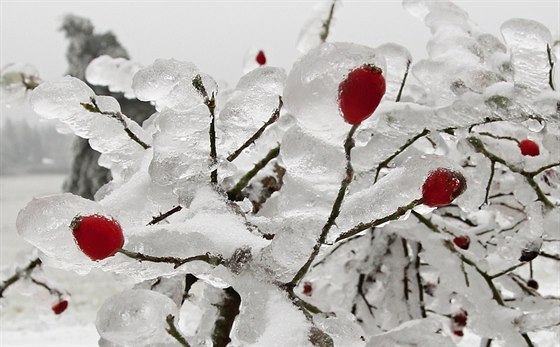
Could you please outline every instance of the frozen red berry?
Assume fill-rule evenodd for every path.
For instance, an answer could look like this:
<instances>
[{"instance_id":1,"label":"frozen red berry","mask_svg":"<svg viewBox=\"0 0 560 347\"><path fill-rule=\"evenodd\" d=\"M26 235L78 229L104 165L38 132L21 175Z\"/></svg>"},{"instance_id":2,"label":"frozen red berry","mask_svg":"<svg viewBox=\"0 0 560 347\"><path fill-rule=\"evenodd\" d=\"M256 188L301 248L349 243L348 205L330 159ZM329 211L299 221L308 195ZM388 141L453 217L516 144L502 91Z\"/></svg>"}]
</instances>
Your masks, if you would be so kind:
<instances>
[{"instance_id":1,"label":"frozen red berry","mask_svg":"<svg viewBox=\"0 0 560 347\"><path fill-rule=\"evenodd\" d=\"M461 327L462 327L466 326L468 313L464 310L461 310L452 316L453 322L456 326Z\"/></svg>"},{"instance_id":2,"label":"frozen red berry","mask_svg":"<svg viewBox=\"0 0 560 347\"><path fill-rule=\"evenodd\" d=\"M256 56L256 62L260 65L265 65L266 63L266 57L263 51L261 49Z\"/></svg>"},{"instance_id":3,"label":"frozen red berry","mask_svg":"<svg viewBox=\"0 0 560 347\"><path fill-rule=\"evenodd\" d=\"M341 114L346 122L353 125L359 124L366 119L371 116L378 106L385 92L386 88L385 80L383 75L381 69L371 65L363 65L351 71L340 84L338 92L338 101Z\"/></svg>"},{"instance_id":4,"label":"frozen red berry","mask_svg":"<svg viewBox=\"0 0 560 347\"><path fill-rule=\"evenodd\" d=\"M460 337L464 336L464 334L463 329L459 328L453 328L452 330L453 334Z\"/></svg>"},{"instance_id":5,"label":"frozen red berry","mask_svg":"<svg viewBox=\"0 0 560 347\"><path fill-rule=\"evenodd\" d=\"M71 227L74 238L78 246L87 256L93 260L99 260L104 259L113 255L124 245L124 238L122 229L118 222L101 215L91 215L87 216L78 216L72 222Z\"/></svg>"},{"instance_id":6,"label":"frozen red berry","mask_svg":"<svg viewBox=\"0 0 560 347\"><path fill-rule=\"evenodd\" d=\"M540 154L540 150L538 144L533 141L529 139L526 139L519 142L519 147L522 154L522 155L527 156L537 156Z\"/></svg>"},{"instance_id":7,"label":"frozen red berry","mask_svg":"<svg viewBox=\"0 0 560 347\"><path fill-rule=\"evenodd\" d=\"M303 294L307 296L311 296L312 294L312 284L309 282L305 282L303 288Z\"/></svg>"},{"instance_id":8,"label":"frozen red berry","mask_svg":"<svg viewBox=\"0 0 560 347\"><path fill-rule=\"evenodd\" d=\"M470 239L468 236L464 235L463 236L459 236L454 238L453 241L456 246L460 248L465 250L469 248L470 244Z\"/></svg>"},{"instance_id":9,"label":"frozen red berry","mask_svg":"<svg viewBox=\"0 0 560 347\"><path fill-rule=\"evenodd\" d=\"M533 289L538 290L539 286L538 282L537 281L533 279L529 279L527 282L527 286Z\"/></svg>"},{"instance_id":10,"label":"frozen red berry","mask_svg":"<svg viewBox=\"0 0 560 347\"><path fill-rule=\"evenodd\" d=\"M68 301L66 300L61 300L54 304L51 309L54 313L54 314L58 315L62 313L67 309L68 305Z\"/></svg>"},{"instance_id":11,"label":"frozen red berry","mask_svg":"<svg viewBox=\"0 0 560 347\"><path fill-rule=\"evenodd\" d=\"M459 172L445 168L439 168L430 172L422 187L422 196L424 204L431 207L436 207L449 205L454 199L464 192L467 186L465 177Z\"/></svg>"}]
</instances>

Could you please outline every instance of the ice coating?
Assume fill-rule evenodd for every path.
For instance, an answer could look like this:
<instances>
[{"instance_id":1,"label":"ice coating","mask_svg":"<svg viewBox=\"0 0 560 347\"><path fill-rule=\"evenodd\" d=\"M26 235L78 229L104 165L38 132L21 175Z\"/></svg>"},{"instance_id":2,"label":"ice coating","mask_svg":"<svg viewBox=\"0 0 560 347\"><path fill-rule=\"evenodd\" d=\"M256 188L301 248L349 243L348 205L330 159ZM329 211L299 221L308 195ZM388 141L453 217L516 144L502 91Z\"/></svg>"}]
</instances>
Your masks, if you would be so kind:
<instances>
[{"instance_id":1,"label":"ice coating","mask_svg":"<svg viewBox=\"0 0 560 347\"><path fill-rule=\"evenodd\" d=\"M305 341L310 324L305 318L301 311L291 304L286 295L271 285L260 281L256 278L248 276L242 276L235 287L239 293L243 302L237 322L233 340L245 346L275 346L298 345ZM278 319L282 316L286 319Z\"/></svg>"},{"instance_id":2,"label":"ice coating","mask_svg":"<svg viewBox=\"0 0 560 347\"><path fill-rule=\"evenodd\" d=\"M137 123L128 118L120 112L120 107L116 99L108 96L96 96L92 90L84 83L78 79L69 76L43 83L33 91L30 102L34 111L41 116L48 119L56 119L70 128L76 135L89 140L92 148L102 153L101 163L112 170L114 178L119 179L135 170L144 154L145 148L150 146L151 139ZM136 136L143 144L136 141L127 133L126 129Z\"/></svg>"},{"instance_id":3,"label":"ice coating","mask_svg":"<svg viewBox=\"0 0 560 347\"><path fill-rule=\"evenodd\" d=\"M97 203L72 194L66 194L54 195L41 198L34 198L18 215L16 225L19 235L28 242L36 247L47 256L52 258L68 269L86 272L97 264L90 259L79 249L74 240L70 226L74 217L97 214L111 216L109 212Z\"/></svg>"},{"instance_id":4,"label":"ice coating","mask_svg":"<svg viewBox=\"0 0 560 347\"><path fill-rule=\"evenodd\" d=\"M386 91L383 100L390 101L395 101L398 95L406 73L408 73L412 61L412 57L409 51L405 47L391 43L387 43L376 48L376 49L380 55L384 56L386 63L386 70L384 74L386 85Z\"/></svg>"},{"instance_id":5,"label":"ice coating","mask_svg":"<svg viewBox=\"0 0 560 347\"><path fill-rule=\"evenodd\" d=\"M438 332L442 330L442 323L432 318L426 319L412 320L404 323L394 329L382 334L374 336L370 339L366 345L368 347L382 347L414 345L437 346L449 346L453 345L451 338Z\"/></svg>"},{"instance_id":6,"label":"ice coating","mask_svg":"<svg viewBox=\"0 0 560 347\"><path fill-rule=\"evenodd\" d=\"M330 141L340 142L350 129L350 125L345 122L339 112L338 99L339 85L350 71L366 64L371 64L385 71L385 62L383 56L379 54L372 48L351 43L325 43L309 52L298 60L294 65L288 76L284 92L284 105L287 111L292 114L303 128L317 136Z\"/></svg>"},{"instance_id":7,"label":"ice coating","mask_svg":"<svg viewBox=\"0 0 560 347\"><path fill-rule=\"evenodd\" d=\"M158 59L153 64L138 71L133 78L132 88L138 99L145 101L154 101L159 112L167 107L180 112L189 110L202 104L203 99L199 92L193 87L192 82L196 75L200 75L204 86L209 97L212 93L217 94L217 83L209 76L200 72L196 66L189 62L184 62L173 59Z\"/></svg>"},{"instance_id":8,"label":"ice coating","mask_svg":"<svg viewBox=\"0 0 560 347\"><path fill-rule=\"evenodd\" d=\"M0 79L0 103L7 107L20 104L26 99L27 91L36 87L41 81L39 78L36 68L28 64L10 64L3 67L0 71L1 76Z\"/></svg>"},{"instance_id":9,"label":"ice coating","mask_svg":"<svg viewBox=\"0 0 560 347\"><path fill-rule=\"evenodd\" d=\"M171 185L192 177L210 172L210 142L209 135L210 119L207 108L202 106L188 112L182 113L167 109L160 112L154 122L157 131L154 135L154 144L153 159L148 170L155 182L161 185Z\"/></svg>"},{"instance_id":10,"label":"ice coating","mask_svg":"<svg viewBox=\"0 0 560 347\"><path fill-rule=\"evenodd\" d=\"M313 10L313 14L306 22L303 26L299 34L296 45L298 50L304 54L323 43L327 37L329 31L326 31L325 24L329 17L332 17L340 5L340 0L322 0L317 2ZM333 25L329 23L331 27Z\"/></svg>"},{"instance_id":11,"label":"ice coating","mask_svg":"<svg viewBox=\"0 0 560 347\"><path fill-rule=\"evenodd\" d=\"M94 85L107 86L111 92L122 92L126 98L134 98L135 96L134 92L132 89L132 79L135 73L142 68L142 65L138 63L130 61L124 58L113 58L107 55L103 55L92 60L86 69L85 76L88 82Z\"/></svg>"},{"instance_id":12,"label":"ice coating","mask_svg":"<svg viewBox=\"0 0 560 347\"><path fill-rule=\"evenodd\" d=\"M216 126L221 130L223 134L220 139L220 148L227 153L232 153L248 140L258 130L275 115L278 117L277 111L280 106L280 98L284 85L286 74L284 70L279 68L263 66L253 70L242 77L239 82L234 93L220 112Z\"/></svg>"},{"instance_id":13,"label":"ice coating","mask_svg":"<svg viewBox=\"0 0 560 347\"><path fill-rule=\"evenodd\" d=\"M421 189L423 183L429 172L439 167L443 167L455 170L461 172L462 170L455 164L444 157L431 155L410 159L384 177L374 185L369 188L366 188L347 197L342 206L341 214L337 220L337 224L340 231L345 231L362 222L374 220L389 215L401 207L408 205L413 201L420 198L422 194ZM395 187L399 188L395 192Z\"/></svg>"},{"instance_id":14,"label":"ice coating","mask_svg":"<svg viewBox=\"0 0 560 347\"><path fill-rule=\"evenodd\" d=\"M536 96L542 91L550 89L549 80L549 75L550 67L548 57L547 49L550 45L551 39L551 34L548 28L541 24L535 21L523 19L511 19L501 25L501 32L510 51L511 55L511 62L514 72L514 79L517 87L521 90L523 94L529 97Z\"/></svg>"},{"instance_id":15,"label":"ice coating","mask_svg":"<svg viewBox=\"0 0 560 347\"><path fill-rule=\"evenodd\" d=\"M97 313L96 324L97 330L101 337L115 343L126 346L130 345L143 346L152 345L160 343L171 343L175 340L166 332L167 324L166 319L168 315L178 317L178 309L174 302L166 296L153 291L142 289L135 289L122 292L112 297L105 302Z\"/></svg>"}]
</instances>

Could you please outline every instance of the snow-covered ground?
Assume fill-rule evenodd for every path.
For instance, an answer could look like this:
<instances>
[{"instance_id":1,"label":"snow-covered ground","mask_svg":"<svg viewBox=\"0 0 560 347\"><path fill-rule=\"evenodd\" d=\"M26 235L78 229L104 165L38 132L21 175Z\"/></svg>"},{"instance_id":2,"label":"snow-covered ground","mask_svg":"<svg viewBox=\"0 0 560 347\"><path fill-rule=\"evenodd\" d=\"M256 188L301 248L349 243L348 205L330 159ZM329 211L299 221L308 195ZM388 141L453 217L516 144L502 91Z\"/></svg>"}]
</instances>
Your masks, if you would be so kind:
<instances>
[{"instance_id":1,"label":"snow-covered ground","mask_svg":"<svg viewBox=\"0 0 560 347\"><path fill-rule=\"evenodd\" d=\"M72 272L57 270L43 266L43 270L32 272L35 278L48 283L53 287L69 293L69 307L61 316L55 316L50 309L57 299L45 290L27 281L21 281L8 289L0 301L0 346L97 346L98 336L94 324L96 312L104 300L115 293L130 286L126 281L118 280L111 275L100 272L93 272L85 276L80 276ZM26 205L33 197L59 193L64 177L60 175L29 175L17 177L0 177L0 279L5 279L13 273L15 264L22 266L30 256L33 248L20 238L16 231L15 222L18 211Z\"/></svg>"}]
</instances>

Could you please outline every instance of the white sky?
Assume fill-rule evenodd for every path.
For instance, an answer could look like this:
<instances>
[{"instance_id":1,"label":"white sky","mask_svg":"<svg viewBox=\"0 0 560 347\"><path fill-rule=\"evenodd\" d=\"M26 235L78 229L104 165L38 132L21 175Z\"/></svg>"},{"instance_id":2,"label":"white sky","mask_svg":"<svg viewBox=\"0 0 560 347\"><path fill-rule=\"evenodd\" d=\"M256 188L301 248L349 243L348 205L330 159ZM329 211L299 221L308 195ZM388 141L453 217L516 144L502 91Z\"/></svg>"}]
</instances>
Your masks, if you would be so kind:
<instances>
[{"instance_id":1,"label":"white sky","mask_svg":"<svg viewBox=\"0 0 560 347\"><path fill-rule=\"evenodd\" d=\"M37 67L43 79L51 79L64 74L67 65L65 60L66 42L61 32L56 31L64 14L71 13L89 17L100 33L112 29L134 60L146 65L158 58L173 58L194 62L201 70L233 86L241 75L243 58L249 48L261 48L265 50L269 65L285 67L288 71L298 54L295 43L303 23L311 16L315 1L146 1L139 0L131 1L14 1L0 0L0 65L16 62L29 63ZM350 41L374 47L387 42L394 42L408 47L416 61L425 56L425 45L429 36L427 28L403 9L400 0L381 0L359 1L345 0L337 13L329 41ZM455 1L468 12L471 18L482 30L499 36L499 26L509 18L518 17L537 20L549 27L555 36L560 32L560 0L515 1L510 0L490 1ZM2 110L3 116L24 111L18 108L10 111Z\"/></svg>"}]
</instances>

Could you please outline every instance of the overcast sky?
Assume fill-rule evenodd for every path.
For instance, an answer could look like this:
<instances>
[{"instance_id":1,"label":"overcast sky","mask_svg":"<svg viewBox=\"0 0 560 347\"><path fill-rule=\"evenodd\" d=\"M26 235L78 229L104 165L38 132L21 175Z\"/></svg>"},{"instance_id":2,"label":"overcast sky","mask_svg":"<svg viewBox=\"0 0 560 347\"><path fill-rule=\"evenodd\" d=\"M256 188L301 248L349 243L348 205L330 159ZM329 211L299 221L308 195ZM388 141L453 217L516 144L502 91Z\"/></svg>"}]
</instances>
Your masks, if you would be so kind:
<instances>
[{"instance_id":1,"label":"overcast sky","mask_svg":"<svg viewBox=\"0 0 560 347\"><path fill-rule=\"evenodd\" d=\"M64 56L67 44L61 32L57 31L63 14L70 13L90 17L99 32L110 30L114 32L134 60L146 65L158 58L174 58L193 62L216 79L226 81L234 85L242 73L242 61L249 48L261 48L265 50L269 64L289 69L298 55L295 44L302 25L311 14L315 1L113 1L10 1L0 0L0 66L16 61L29 63L37 67L43 79L51 79L64 74L67 65ZM337 13L329 41L350 41L374 47L387 42L394 42L408 47L416 61L425 56L425 45L429 36L427 28L403 9L400 0L385 0L355 1L345 0ZM549 27L555 36L560 32L560 0L534 1L470 1L456 1L469 13L471 18L482 30L498 35L501 23L510 18L517 17L537 20ZM4 116L16 112L1 110Z\"/></svg>"}]
</instances>

